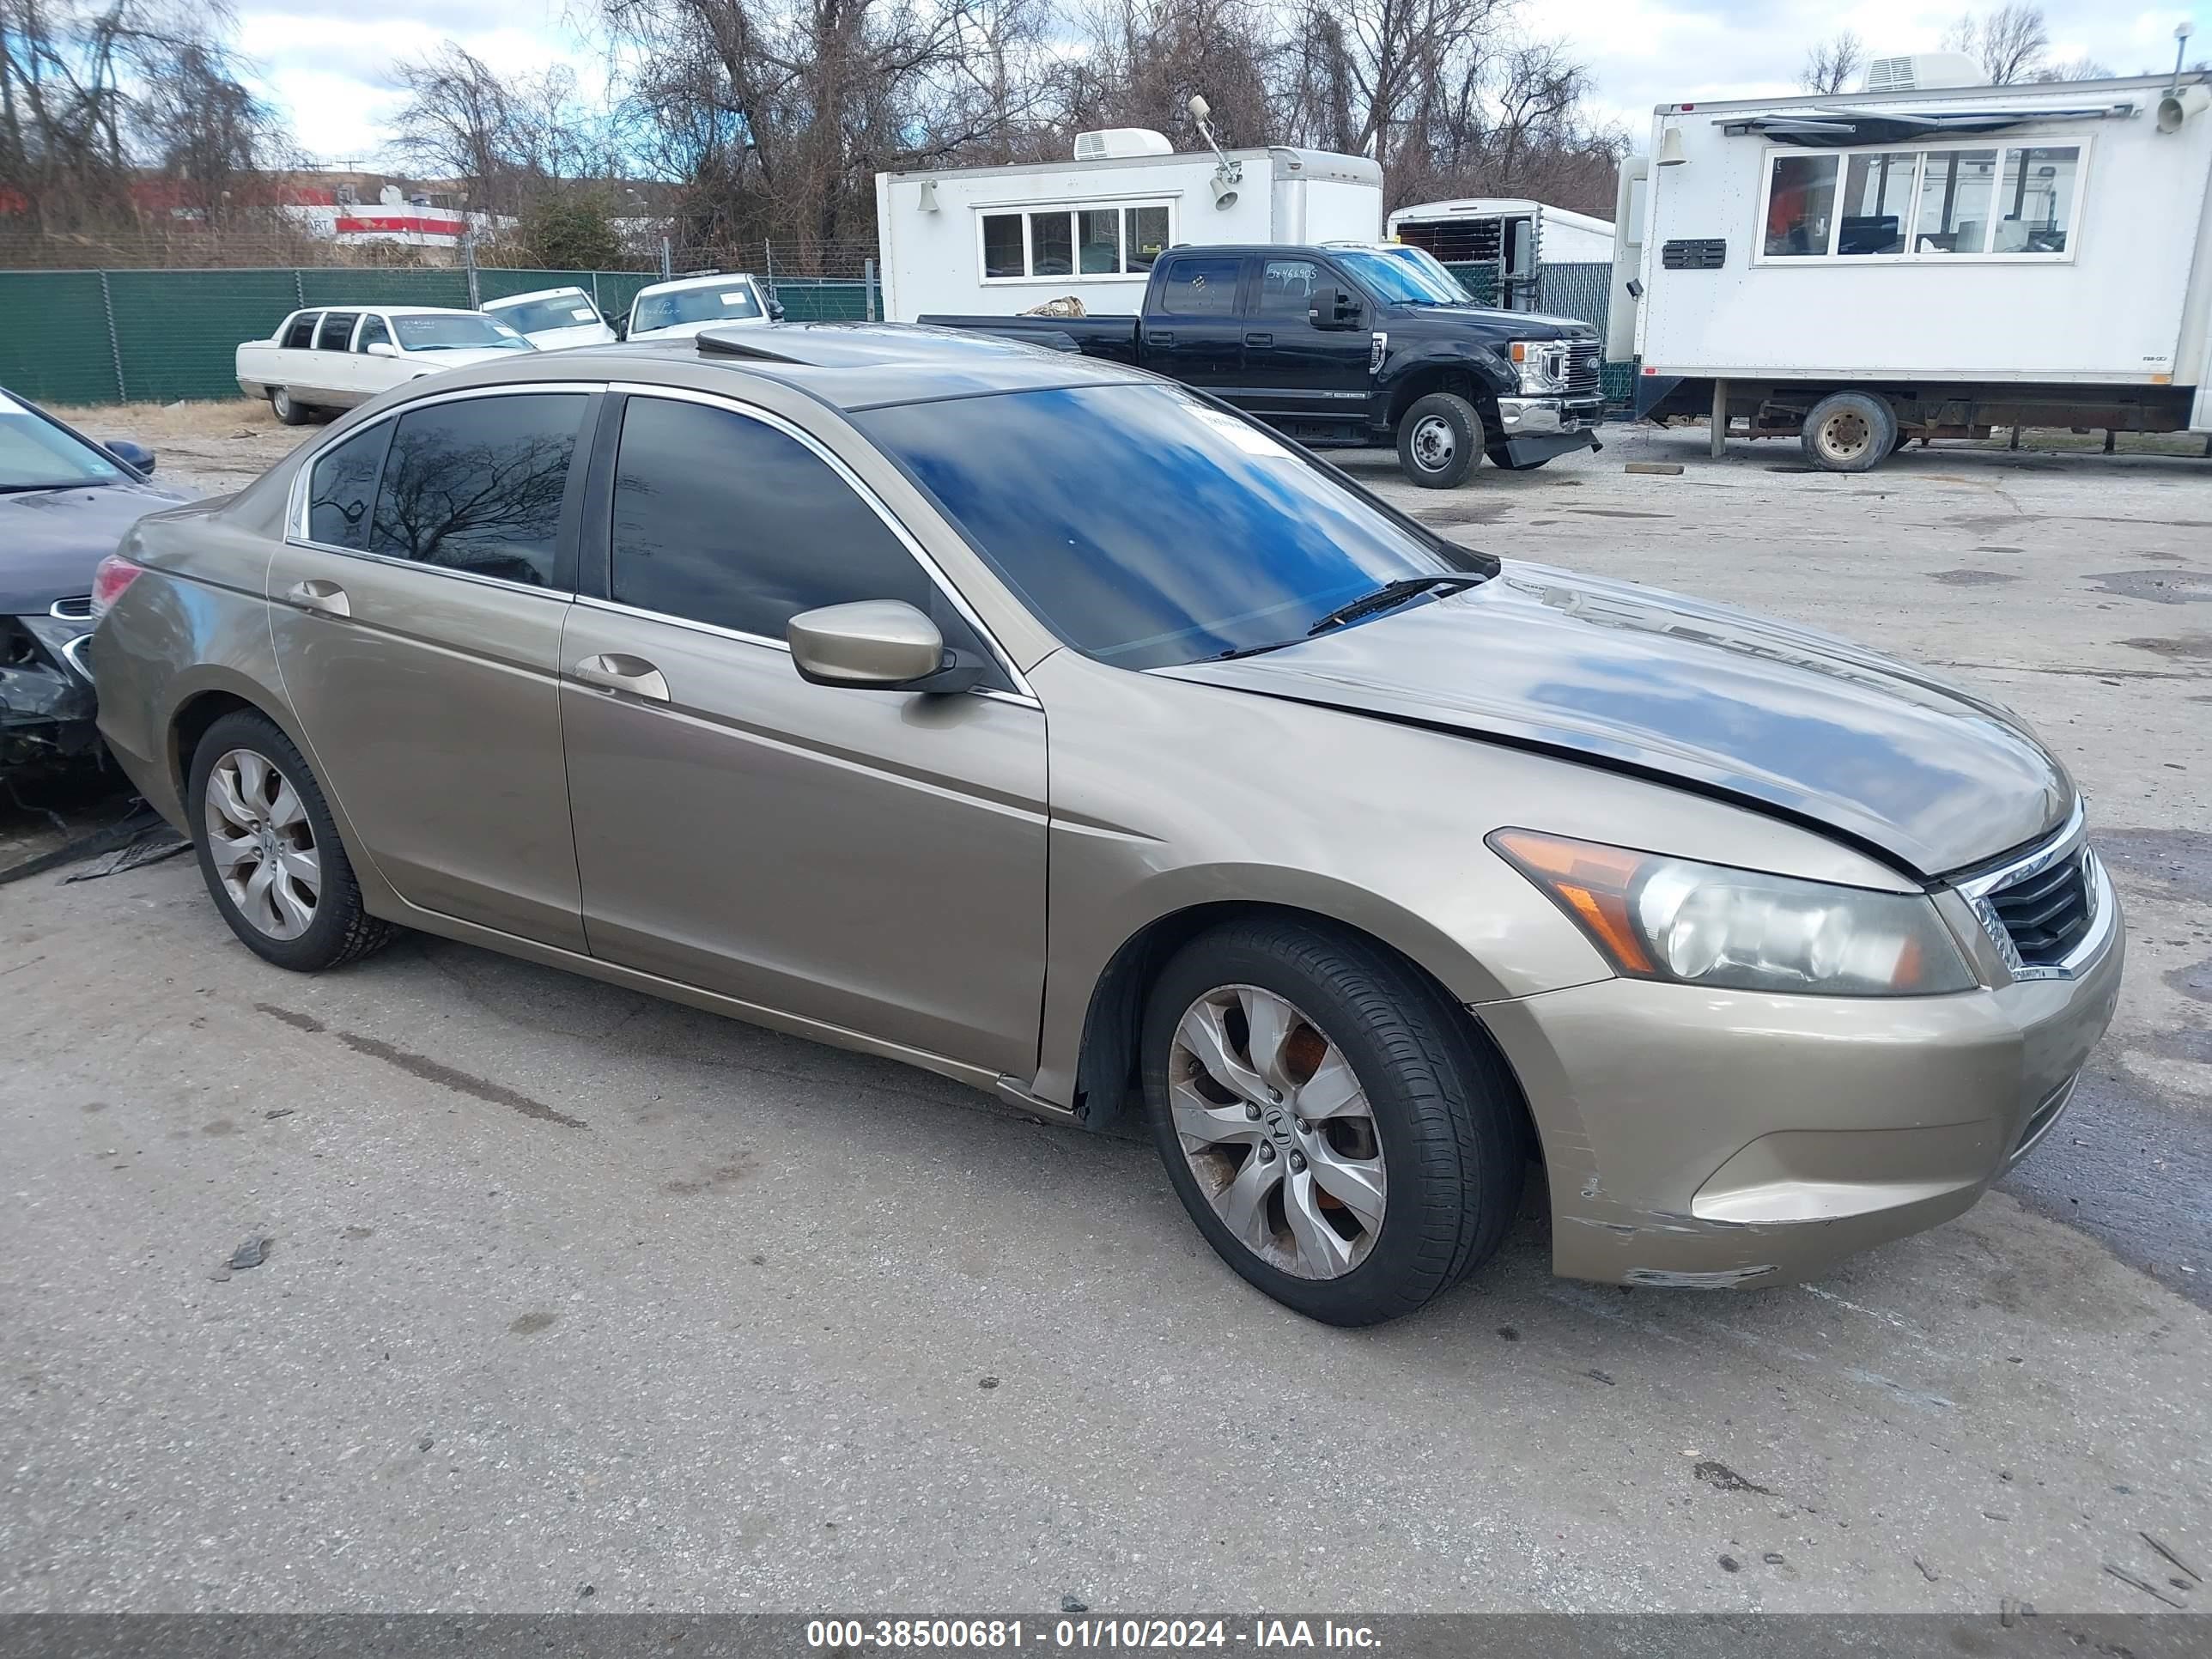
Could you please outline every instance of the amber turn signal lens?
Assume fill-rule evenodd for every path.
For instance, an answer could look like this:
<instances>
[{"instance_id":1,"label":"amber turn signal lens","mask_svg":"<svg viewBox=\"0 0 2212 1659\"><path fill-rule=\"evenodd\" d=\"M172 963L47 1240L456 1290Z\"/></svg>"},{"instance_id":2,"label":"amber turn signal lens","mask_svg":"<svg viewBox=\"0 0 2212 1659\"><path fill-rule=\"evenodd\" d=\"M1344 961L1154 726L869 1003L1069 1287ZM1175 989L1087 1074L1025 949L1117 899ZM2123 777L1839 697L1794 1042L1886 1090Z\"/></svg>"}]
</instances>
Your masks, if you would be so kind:
<instances>
[{"instance_id":1,"label":"amber turn signal lens","mask_svg":"<svg viewBox=\"0 0 2212 1659\"><path fill-rule=\"evenodd\" d=\"M1501 830L1491 838L1493 846L1574 915L1625 971L1648 975L1654 969L1632 921L1629 901L1634 878L1648 859L1629 850L1516 830Z\"/></svg>"}]
</instances>

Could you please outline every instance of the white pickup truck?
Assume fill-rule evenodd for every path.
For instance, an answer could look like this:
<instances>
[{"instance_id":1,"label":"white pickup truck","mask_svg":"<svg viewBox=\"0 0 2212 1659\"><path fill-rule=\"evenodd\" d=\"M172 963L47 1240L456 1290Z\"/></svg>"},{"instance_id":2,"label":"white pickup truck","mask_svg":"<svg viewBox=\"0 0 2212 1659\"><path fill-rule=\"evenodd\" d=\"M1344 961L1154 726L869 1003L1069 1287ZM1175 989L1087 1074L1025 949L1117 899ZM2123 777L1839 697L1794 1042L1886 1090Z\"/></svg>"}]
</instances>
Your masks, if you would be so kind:
<instances>
[{"instance_id":1,"label":"white pickup truck","mask_svg":"<svg viewBox=\"0 0 2212 1659\"><path fill-rule=\"evenodd\" d=\"M473 311L424 307L332 307L297 311L287 317L271 338L240 343L235 358L238 383L246 396L268 398L278 419L287 425L302 424L318 410L337 410L360 404L394 386L447 368L533 348L530 341L508 325Z\"/></svg>"}]
</instances>

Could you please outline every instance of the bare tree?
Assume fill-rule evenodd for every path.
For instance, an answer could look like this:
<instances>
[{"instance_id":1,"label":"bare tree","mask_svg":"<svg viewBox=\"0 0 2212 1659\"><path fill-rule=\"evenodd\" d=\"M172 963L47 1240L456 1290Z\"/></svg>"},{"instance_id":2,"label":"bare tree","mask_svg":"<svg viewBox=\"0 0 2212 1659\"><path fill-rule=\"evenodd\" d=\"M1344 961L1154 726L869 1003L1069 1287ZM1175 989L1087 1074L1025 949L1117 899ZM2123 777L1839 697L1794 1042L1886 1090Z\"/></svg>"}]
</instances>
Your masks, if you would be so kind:
<instances>
[{"instance_id":1,"label":"bare tree","mask_svg":"<svg viewBox=\"0 0 2212 1659\"><path fill-rule=\"evenodd\" d=\"M2081 56L2039 68L2031 78L2040 82L2063 82L2111 78L2115 73L2111 68L2091 58Z\"/></svg>"},{"instance_id":2,"label":"bare tree","mask_svg":"<svg viewBox=\"0 0 2212 1659\"><path fill-rule=\"evenodd\" d=\"M450 40L425 58L394 65L409 97L394 119L394 149L414 167L464 183L472 205L497 212L519 213L552 185L609 170L611 146L604 122L578 99L572 71L558 64L536 76L500 72Z\"/></svg>"},{"instance_id":3,"label":"bare tree","mask_svg":"<svg viewBox=\"0 0 2212 1659\"><path fill-rule=\"evenodd\" d=\"M1807 91L1822 94L1834 94L1854 89L1852 83L1863 74L1866 64L1866 52L1859 36L1847 28L1826 41L1819 42L1808 49L1800 73L1800 85Z\"/></svg>"},{"instance_id":4,"label":"bare tree","mask_svg":"<svg viewBox=\"0 0 2212 1659\"><path fill-rule=\"evenodd\" d=\"M2043 9L2023 0L2008 0L1984 15L1963 15L1946 34L1945 45L1976 58L1991 85L2009 85L2035 78L2050 46L2048 31Z\"/></svg>"}]
</instances>

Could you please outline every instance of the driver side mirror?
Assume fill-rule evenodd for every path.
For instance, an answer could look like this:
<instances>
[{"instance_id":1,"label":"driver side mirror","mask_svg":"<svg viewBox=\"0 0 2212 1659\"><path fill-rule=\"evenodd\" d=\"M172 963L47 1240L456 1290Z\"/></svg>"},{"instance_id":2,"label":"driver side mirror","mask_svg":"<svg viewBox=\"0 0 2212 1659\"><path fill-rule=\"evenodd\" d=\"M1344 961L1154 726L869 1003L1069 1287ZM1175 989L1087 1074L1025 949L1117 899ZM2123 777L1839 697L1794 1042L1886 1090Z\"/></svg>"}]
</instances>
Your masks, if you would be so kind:
<instances>
[{"instance_id":1,"label":"driver side mirror","mask_svg":"<svg viewBox=\"0 0 2212 1659\"><path fill-rule=\"evenodd\" d=\"M785 317L785 308L778 300L770 297L766 302L766 313L771 321L782 321Z\"/></svg>"},{"instance_id":2,"label":"driver side mirror","mask_svg":"<svg viewBox=\"0 0 2212 1659\"><path fill-rule=\"evenodd\" d=\"M380 341L368 343L362 348L364 355L385 358L396 358L398 355L397 349L390 343Z\"/></svg>"},{"instance_id":3,"label":"driver side mirror","mask_svg":"<svg viewBox=\"0 0 2212 1659\"><path fill-rule=\"evenodd\" d=\"M150 447L131 439L105 439L102 446L109 453L143 475L150 476L155 471L156 459L155 452Z\"/></svg>"},{"instance_id":4,"label":"driver side mirror","mask_svg":"<svg viewBox=\"0 0 2212 1659\"><path fill-rule=\"evenodd\" d=\"M1357 297L1332 284L1322 284L1315 288L1310 295L1309 319L1313 327L1327 330L1344 330L1358 327L1360 319L1360 305Z\"/></svg>"},{"instance_id":5,"label":"driver side mirror","mask_svg":"<svg viewBox=\"0 0 2212 1659\"><path fill-rule=\"evenodd\" d=\"M786 636L797 672L810 684L835 687L945 694L969 690L984 679L987 667L966 653L947 649L939 628L916 607L898 600L872 600L826 606L800 613L787 621Z\"/></svg>"}]
</instances>

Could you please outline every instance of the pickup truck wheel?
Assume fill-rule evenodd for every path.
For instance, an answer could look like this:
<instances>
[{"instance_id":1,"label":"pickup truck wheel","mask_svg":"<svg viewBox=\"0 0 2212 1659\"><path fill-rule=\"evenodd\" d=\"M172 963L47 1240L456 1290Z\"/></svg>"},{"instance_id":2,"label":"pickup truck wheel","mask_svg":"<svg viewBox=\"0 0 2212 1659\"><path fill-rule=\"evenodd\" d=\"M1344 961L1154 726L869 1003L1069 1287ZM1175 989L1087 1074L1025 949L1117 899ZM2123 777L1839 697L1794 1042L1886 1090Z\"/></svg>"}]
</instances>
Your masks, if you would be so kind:
<instances>
[{"instance_id":1,"label":"pickup truck wheel","mask_svg":"<svg viewBox=\"0 0 2212 1659\"><path fill-rule=\"evenodd\" d=\"M273 413L280 422L288 426L296 426L307 423L312 413L308 407L298 402L285 386L270 388L270 399Z\"/></svg>"},{"instance_id":2,"label":"pickup truck wheel","mask_svg":"<svg viewBox=\"0 0 2212 1659\"><path fill-rule=\"evenodd\" d=\"M1485 436L1480 414L1470 402L1453 393L1437 392L1418 399L1404 414L1398 426L1397 447L1402 471L1417 486L1446 489L1459 485L1481 460Z\"/></svg>"},{"instance_id":3,"label":"pickup truck wheel","mask_svg":"<svg viewBox=\"0 0 2212 1659\"><path fill-rule=\"evenodd\" d=\"M1898 424L1893 409L1884 400L1860 392L1840 392L1820 400L1804 419L1801 442L1807 459L1818 469L1835 472L1862 472L1871 470L1898 447Z\"/></svg>"}]
</instances>

